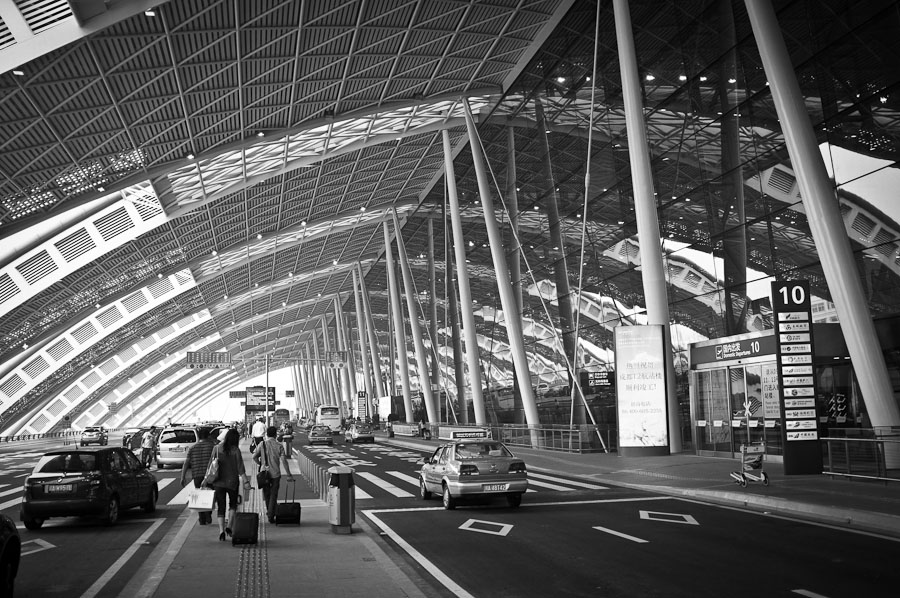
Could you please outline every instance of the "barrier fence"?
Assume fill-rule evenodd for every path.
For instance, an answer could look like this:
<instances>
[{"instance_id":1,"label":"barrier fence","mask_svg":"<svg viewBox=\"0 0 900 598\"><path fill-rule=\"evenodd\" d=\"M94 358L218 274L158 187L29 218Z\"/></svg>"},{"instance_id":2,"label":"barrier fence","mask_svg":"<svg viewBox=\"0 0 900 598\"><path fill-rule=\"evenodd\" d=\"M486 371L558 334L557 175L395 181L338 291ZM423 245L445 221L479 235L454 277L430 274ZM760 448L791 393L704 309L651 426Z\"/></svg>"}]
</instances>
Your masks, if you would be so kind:
<instances>
[{"instance_id":1,"label":"barrier fence","mask_svg":"<svg viewBox=\"0 0 900 598\"><path fill-rule=\"evenodd\" d=\"M824 454L823 473L830 476L840 476L850 478L860 478L890 482L900 482L900 435L882 435L875 438L845 437L822 437Z\"/></svg>"}]
</instances>

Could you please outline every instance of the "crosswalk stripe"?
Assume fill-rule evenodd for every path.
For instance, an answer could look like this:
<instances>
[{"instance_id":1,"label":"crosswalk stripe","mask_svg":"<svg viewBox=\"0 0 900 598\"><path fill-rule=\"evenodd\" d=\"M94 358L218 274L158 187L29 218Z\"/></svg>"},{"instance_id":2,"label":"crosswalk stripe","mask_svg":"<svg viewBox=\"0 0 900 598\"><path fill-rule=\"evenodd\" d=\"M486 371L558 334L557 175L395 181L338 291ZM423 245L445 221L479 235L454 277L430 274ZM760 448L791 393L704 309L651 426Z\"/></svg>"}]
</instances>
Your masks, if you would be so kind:
<instances>
[{"instance_id":1,"label":"crosswalk stripe","mask_svg":"<svg viewBox=\"0 0 900 598\"><path fill-rule=\"evenodd\" d=\"M529 488L531 486L536 486L549 489L561 491L574 491L574 489L567 487L549 483L536 480L530 478L528 481Z\"/></svg>"},{"instance_id":2,"label":"crosswalk stripe","mask_svg":"<svg viewBox=\"0 0 900 598\"><path fill-rule=\"evenodd\" d=\"M191 490L194 488L193 484L188 484L181 489L167 504L167 506L174 506L187 504Z\"/></svg>"},{"instance_id":3,"label":"crosswalk stripe","mask_svg":"<svg viewBox=\"0 0 900 598\"><path fill-rule=\"evenodd\" d=\"M13 499L0 504L0 510L5 510L13 506L15 506L21 503L21 496L17 496L17 497Z\"/></svg>"},{"instance_id":4,"label":"crosswalk stripe","mask_svg":"<svg viewBox=\"0 0 900 598\"><path fill-rule=\"evenodd\" d=\"M23 489L22 486L18 486L11 489L0 492L0 497L7 496L16 493L21 493Z\"/></svg>"},{"instance_id":5,"label":"crosswalk stripe","mask_svg":"<svg viewBox=\"0 0 900 598\"><path fill-rule=\"evenodd\" d=\"M529 470L528 477L531 482L533 478L538 478L548 480L561 481L566 484L582 488L603 490L608 489L608 487L600 485L565 479L565 480L544 474L537 473Z\"/></svg>"},{"instance_id":6,"label":"crosswalk stripe","mask_svg":"<svg viewBox=\"0 0 900 598\"><path fill-rule=\"evenodd\" d=\"M173 482L174 482L175 478L165 478L161 480L158 480L158 490L162 491L163 489Z\"/></svg>"},{"instance_id":7,"label":"crosswalk stripe","mask_svg":"<svg viewBox=\"0 0 900 598\"><path fill-rule=\"evenodd\" d=\"M358 473L358 475L393 495L397 497L412 497L414 495L393 485L388 482L383 480L369 472Z\"/></svg>"},{"instance_id":8,"label":"crosswalk stripe","mask_svg":"<svg viewBox=\"0 0 900 598\"><path fill-rule=\"evenodd\" d=\"M395 471L387 471L388 474L418 487L419 483L419 478L401 472Z\"/></svg>"}]
</instances>

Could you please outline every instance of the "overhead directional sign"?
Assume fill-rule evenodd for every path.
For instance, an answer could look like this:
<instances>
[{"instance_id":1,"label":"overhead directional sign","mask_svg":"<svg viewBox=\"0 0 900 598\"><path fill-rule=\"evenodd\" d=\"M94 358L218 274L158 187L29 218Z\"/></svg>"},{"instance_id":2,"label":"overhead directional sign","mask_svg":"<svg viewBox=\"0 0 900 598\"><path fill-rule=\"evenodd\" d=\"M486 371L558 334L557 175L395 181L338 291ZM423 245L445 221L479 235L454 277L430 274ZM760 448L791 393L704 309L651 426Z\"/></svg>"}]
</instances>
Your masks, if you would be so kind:
<instances>
[{"instance_id":1,"label":"overhead directional sign","mask_svg":"<svg viewBox=\"0 0 900 598\"><path fill-rule=\"evenodd\" d=\"M326 360L328 363L328 367L334 369L341 368L345 367L346 357L346 351L329 351L326 355Z\"/></svg>"},{"instance_id":2,"label":"overhead directional sign","mask_svg":"<svg viewBox=\"0 0 900 598\"><path fill-rule=\"evenodd\" d=\"M186 367L190 369L205 369L226 368L231 367L231 358L230 353L224 352L187 352L186 357Z\"/></svg>"}]
</instances>

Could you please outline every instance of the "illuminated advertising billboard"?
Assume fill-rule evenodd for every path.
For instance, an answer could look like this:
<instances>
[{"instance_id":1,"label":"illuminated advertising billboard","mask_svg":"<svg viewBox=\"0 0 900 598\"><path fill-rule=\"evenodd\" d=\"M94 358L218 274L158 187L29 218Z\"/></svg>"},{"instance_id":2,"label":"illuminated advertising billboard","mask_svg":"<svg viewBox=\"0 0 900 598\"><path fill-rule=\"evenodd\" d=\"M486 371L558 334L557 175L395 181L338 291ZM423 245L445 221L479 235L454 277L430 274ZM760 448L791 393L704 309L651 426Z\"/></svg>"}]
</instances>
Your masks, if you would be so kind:
<instances>
[{"instance_id":1,"label":"illuminated advertising billboard","mask_svg":"<svg viewBox=\"0 0 900 598\"><path fill-rule=\"evenodd\" d=\"M666 383L666 356L663 327L659 325L619 326L615 328L616 393L619 445L619 455L626 456L665 455L669 453Z\"/></svg>"}]
</instances>

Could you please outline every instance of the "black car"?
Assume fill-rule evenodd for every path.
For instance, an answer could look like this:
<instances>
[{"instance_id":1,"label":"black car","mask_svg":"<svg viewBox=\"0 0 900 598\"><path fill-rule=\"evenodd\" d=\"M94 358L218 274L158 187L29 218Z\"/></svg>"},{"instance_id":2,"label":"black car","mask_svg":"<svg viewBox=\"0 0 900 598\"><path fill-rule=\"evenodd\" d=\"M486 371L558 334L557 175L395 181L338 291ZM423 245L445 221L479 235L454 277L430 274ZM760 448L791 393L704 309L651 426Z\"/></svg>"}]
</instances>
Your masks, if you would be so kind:
<instances>
[{"instance_id":1,"label":"black car","mask_svg":"<svg viewBox=\"0 0 900 598\"><path fill-rule=\"evenodd\" d=\"M17 575L21 553L21 543L18 531L13 520L5 514L0 514L0 597L13 597L14 582Z\"/></svg>"},{"instance_id":2,"label":"black car","mask_svg":"<svg viewBox=\"0 0 900 598\"><path fill-rule=\"evenodd\" d=\"M122 509L141 507L147 513L155 512L158 495L157 480L130 450L109 446L60 449L48 452L40 458L32 473L26 478L24 492L20 508L20 517L28 530L38 530L47 518L70 516L97 516L110 525L116 522Z\"/></svg>"}]
</instances>

